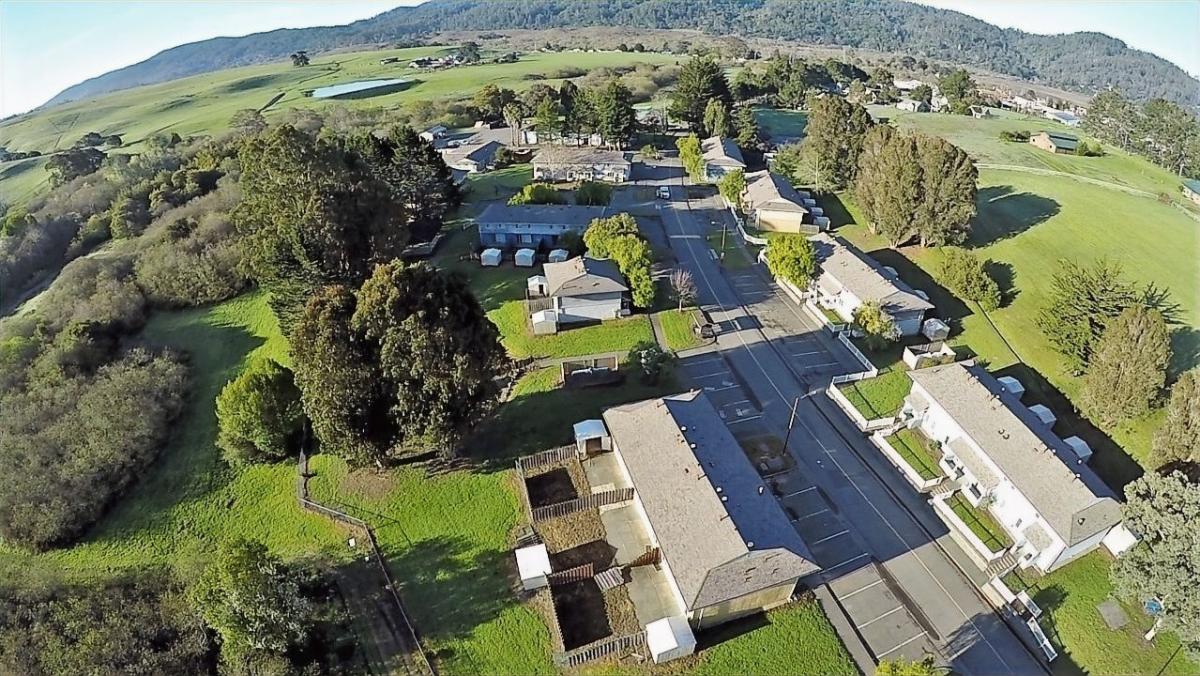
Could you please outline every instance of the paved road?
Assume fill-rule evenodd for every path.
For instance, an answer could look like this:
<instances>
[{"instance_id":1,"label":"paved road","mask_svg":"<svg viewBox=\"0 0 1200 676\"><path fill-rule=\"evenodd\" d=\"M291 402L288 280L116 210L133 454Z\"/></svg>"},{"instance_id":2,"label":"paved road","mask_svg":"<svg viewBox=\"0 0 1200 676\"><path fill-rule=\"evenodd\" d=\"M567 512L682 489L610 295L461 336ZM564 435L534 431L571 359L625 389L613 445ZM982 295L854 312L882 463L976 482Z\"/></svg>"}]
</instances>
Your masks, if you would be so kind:
<instances>
[{"instance_id":1,"label":"paved road","mask_svg":"<svg viewBox=\"0 0 1200 676\"><path fill-rule=\"evenodd\" d=\"M713 219L721 218L714 201L689 200L681 179L673 179L672 200L662 202L661 211L670 244L678 260L696 279L701 307L723 328L712 350L727 367L728 375L710 379L733 384L741 394L743 414L730 419L731 429L753 423L782 438L796 401L796 422L787 449L796 462L799 479L815 487L844 528L833 529L834 538L814 545L818 559L831 556L822 552L826 543L845 539L847 554L861 549L859 559L828 568L830 585L876 658L904 655L928 641L957 672L965 674L1031 674L1045 671L995 613L948 555L949 539L931 537L930 528L937 528L916 496L893 492L875 467L867 465L861 457L878 453L849 423L821 407L819 390L832 374L844 369L847 358L787 306L773 286L752 270L726 276L703 238ZM699 377L690 366L685 364L685 378Z\"/></svg>"}]
</instances>

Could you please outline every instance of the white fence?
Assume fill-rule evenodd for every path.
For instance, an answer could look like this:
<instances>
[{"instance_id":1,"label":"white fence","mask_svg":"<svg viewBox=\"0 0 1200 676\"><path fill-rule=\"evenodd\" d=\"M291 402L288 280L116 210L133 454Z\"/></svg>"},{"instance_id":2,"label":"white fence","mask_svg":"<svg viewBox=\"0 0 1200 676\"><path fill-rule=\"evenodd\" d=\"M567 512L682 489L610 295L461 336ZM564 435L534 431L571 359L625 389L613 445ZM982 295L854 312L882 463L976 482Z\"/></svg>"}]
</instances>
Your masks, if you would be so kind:
<instances>
[{"instance_id":1,"label":"white fence","mask_svg":"<svg viewBox=\"0 0 1200 676\"><path fill-rule=\"evenodd\" d=\"M864 373L870 374L862 377L869 378L874 377L878 375L878 369L850 340L845 331L837 334L837 338L865 368Z\"/></svg>"},{"instance_id":2,"label":"white fence","mask_svg":"<svg viewBox=\"0 0 1200 676\"><path fill-rule=\"evenodd\" d=\"M900 454L887 440L882 431L876 431L871 435L871 439L884 454L901 472L908 481L921 492L929 490L943 481L946 476L938 476L928 480L923 478Z\"/></svg>"}]
</instances>

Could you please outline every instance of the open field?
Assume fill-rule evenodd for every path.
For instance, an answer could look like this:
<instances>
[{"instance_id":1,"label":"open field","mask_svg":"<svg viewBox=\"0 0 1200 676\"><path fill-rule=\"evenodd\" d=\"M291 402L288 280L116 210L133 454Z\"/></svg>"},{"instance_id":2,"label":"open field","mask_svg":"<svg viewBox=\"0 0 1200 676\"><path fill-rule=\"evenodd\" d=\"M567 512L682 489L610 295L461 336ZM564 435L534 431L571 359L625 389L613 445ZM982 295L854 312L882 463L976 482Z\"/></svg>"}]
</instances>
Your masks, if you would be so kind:
<instances>
[{"instance_id":1,"label":"open field","mask_svg":"<svg viewBox=\"0 0 1200 676\"><path fill-rule=\"evenodd\" d=\"M1151 644L1143 639L1153 620L1136 604L1121 603L1130 621L1124 628L1109 630L1096 607L1113 595L1108 572L1112 559L1103 551L1095 551L1047 575L1038 577L1023 571L1005 576L1005 581L1015 592L1025 588L1044 612L1041 624L1062 654L1053 665L1053 672L1064 676L1078 674L1196 674L1200 667L1179 650L1180 643L1172 633L1160 633Z\"/></svg>"}]
</instances>

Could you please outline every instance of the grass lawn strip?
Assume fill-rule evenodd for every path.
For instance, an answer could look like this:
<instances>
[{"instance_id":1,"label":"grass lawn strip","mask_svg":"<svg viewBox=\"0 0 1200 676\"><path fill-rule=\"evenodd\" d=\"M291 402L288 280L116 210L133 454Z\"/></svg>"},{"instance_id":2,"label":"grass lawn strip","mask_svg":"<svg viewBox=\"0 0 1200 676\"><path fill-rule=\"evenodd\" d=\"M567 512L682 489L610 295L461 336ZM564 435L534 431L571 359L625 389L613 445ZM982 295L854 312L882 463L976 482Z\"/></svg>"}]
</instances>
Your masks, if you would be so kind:
<instances>
[{"instance_id":1,"label":"grass lawn strip","mask_svg":"<svg viewBox=\"0 0 1200 676\"><path fill-rule=\"evenodd\" d=\"M664 338L668 348L675 351L685 350L702 344L693 329L695 323L699 321L699 312L694 308L686 308L681 312L676 309L668 309L657 314L664 333Z\"/></svg>"},{"instance_id":2,"label":"grass lawn strip","mask_svg":"<svg viewBox=\"0 0 1200 676\"><path fill-rule=\"evenodd\" d=\"M897 370L883 373L876 377L841 384L837 386L855 408L869 420L893 416L903 405L904 400L910 390L911 382L904 371Z\"/></svg>"},{"instance_id":3,"label":"grass lawn strip","mask_svg":"<svg viewBox=\"0 0 1200 676\"><path fill-rule=\"evenodd\" d=\"M945 475L938 464L939 458L932 448L930 442L917 432L904 428L885 439L922 479L929 480Z\"/></svg>"},{"instance_id":4,"label":"grass lawn strip","mask_svg":"<svg viewBox=\"0 0 1200 676\"><path fill-rule=\"evenodd\" d=\"M1026 589L1044 612L1040 623L1060 652L1060 657L1051 666L1055 674L1072 675L1080 673L1103 674L1167 674L1177 676L1200 673L1200 666L1179 650L1179 640L1169 632L1159 633L1152 643L1143 639L1153 620L1135 603L1121 602L1129 619L1128 625L1116 630L1109 629L1097 609L1098 605L1115 594L1108 573L1113 559L1099 549L1041 577L1026 571L1016 571L1005 577L1005 582L1014 592Z\"/></svg>"},{"instance_id":5,"label":"grass lawn strip","mask_svg":"<svg viewBox=\"0 0 1200 676\"><path fill-rule=\"evenodd\" d=\"M957 492L947 499L946 503L954 512L984 544L991 552L1000 552L1013 544L1011 540L1000 525L986 510L972 506L963 496L961 492Z\"/></svg>"},{"instance_id":6,"label":"grass lawn strip","mask_svg":"<svg viewBox=\"0 0 1200 676\"><path fill-rule=\"evenodd\" d=\"M489 319L496 324L502 334L502 342L512 356L520 358L527 357L565 357L614 352L627 352L636 344L643 341L655 342L648 315L634 315L627 318L608 320L598 324L563 330L556 334L534 335L530 330L524 301L508 301L498 309L488 312Z\"/></svg>"}]
</instances>

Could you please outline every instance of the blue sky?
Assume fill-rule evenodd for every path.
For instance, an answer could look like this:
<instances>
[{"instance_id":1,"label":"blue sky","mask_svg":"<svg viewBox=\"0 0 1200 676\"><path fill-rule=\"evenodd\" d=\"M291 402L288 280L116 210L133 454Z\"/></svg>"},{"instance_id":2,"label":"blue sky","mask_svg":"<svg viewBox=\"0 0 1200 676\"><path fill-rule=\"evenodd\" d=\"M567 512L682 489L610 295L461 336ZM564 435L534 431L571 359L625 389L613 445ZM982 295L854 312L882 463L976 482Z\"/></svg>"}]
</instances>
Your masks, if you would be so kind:
<instances>
[{"instance_id":1,"label":"blue sky","mask_svg":"<svg viewBox=\"0 0 1200 676\"><path fill-rule=\"evenodd\" d=\"M41 104L66 87L93 76L146 59L157 52L176 45L217 36L241 35L275 28L338 24L365 18L402 4L416 4L416 0L168 0L114 1L0 0L0 116L21 112ZM1148 50L1173 61L1195 76L1200 74L1200 0L1026 0L918 0L926 4L958 10L999 25L1037 32L1101 31L1119 38L1136 48Z\"/></svg>"}]
</instances>

